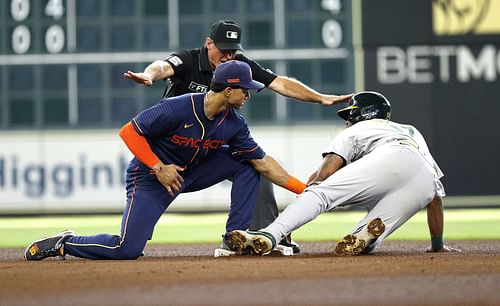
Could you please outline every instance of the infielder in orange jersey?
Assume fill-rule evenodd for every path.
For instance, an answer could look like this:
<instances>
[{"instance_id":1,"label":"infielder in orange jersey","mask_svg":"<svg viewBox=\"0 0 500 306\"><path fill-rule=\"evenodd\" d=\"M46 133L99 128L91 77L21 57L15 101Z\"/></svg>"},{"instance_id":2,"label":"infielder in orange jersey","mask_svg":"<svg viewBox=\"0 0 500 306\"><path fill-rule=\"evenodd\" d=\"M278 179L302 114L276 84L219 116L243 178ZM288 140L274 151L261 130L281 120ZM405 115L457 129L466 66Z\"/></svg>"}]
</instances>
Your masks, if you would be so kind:
<instances>
[{"instance_id":1,"label":"infielder in orange jersey","mask_svg":"<svg viewBox=\"0 0 500 306\"><path fill-rule=\"evenodd\" d=\"M440 180L443 174L432 156L422 135L415 127L390 121L391 105L382 94L374 92L361 92L351 98L349 106L338 111L338 115L346 121L347 128L337 135L323 152L323 161L317 172L312 175L308 182L309 187L291 203L273 223L259 231L245 231L237 230L230 233L229 242L234 249L241 250L251 249L255 254L266 255L282 237L317 217L321 213L345 206L364 207L369 212L350 233L337 243L334 252L341 256L348 255L369 254L388 236L423 208L427 208L428 224L431 236L431 246L427 251L436 252L459 251L443 244L443 215L441 198L445 196L444 188Z\"/></svg>"},{"instance_id":2,"label":"infielder in orange jersey","mask_svg":"<svg viewBox=\"0 0 500 306\"><path fill-rule=\"evenodd\" d=\"M252 71L253 79L262 83L269 89L277 93L292 99L321 104L327 106L347 101L352 95L335 95L323 94L316 91L297 80L283 76L278 75L251 59L238 52L243 51L241 40L242 30L236 22L231 20L219 20L213 24L209 35L205 40L202 48L183 50L170 55L164 60L158 60L147 66L143 72L127 71L123 76L145 86L151 86L154 81L163 80L168 81L163 97L169 97L189 93L197 92L206 93L209 89L214 69L220 64L230 60L236 60L248 63ZM258 229L266 226L272 222L278 214L278 210L272 184L265 177L261 177L256 207L250 229ZM295 254L300 251L299 246L288 238L278 242L279 246L292 247ZM221 248L227 248L223 239Z\"/></svg>"},{"instance_id":3,"label":"infielder in orange jersey","mask_svg":"<svg viewBox=\"0 0 500 306\"><path fill-rule=\"evenodd\" d=\"M274 183L296 193L301 193L306 186L288 173L254 141L243 117L236 112L250 97L249 90L261 90L265 85L252 79L250 65L240 61L230 61L217 66L209 93L187 94L162 100L154 106L140 113L121 129L120 135L134 156L127 170L127 201L123 215L120 235L102 234L91 236L77 236L73 231L66 231L51 237L35 241L26 248L25 255L26 260L39 260L49 257L70 255L91 259L135 259L142 255L147 241L151 238L155 225L163 213L180 193L202 190L229 178L232 178L231 204L225 232L240 229L247 229L251 223L261 174Z\"/></svg>"}]
</instances>

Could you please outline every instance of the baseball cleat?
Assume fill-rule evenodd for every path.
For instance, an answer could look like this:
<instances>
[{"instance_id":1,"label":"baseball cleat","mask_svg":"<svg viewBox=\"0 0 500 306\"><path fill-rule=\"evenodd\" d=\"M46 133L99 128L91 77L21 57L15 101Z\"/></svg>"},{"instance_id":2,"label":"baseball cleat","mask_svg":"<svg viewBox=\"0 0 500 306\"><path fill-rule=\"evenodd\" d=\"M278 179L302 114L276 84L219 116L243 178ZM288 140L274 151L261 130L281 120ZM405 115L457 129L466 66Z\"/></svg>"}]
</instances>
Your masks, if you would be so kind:
<instances>
[{"instance_id":1,"label":"baseball cleat","mask_svg":"<svg viewBox=\"0 0 500 306\"><path fill-rule=\"evenodd\" d=\"M26 249L24 253L25 259L29 261L38 260L42 260L48 257L54 257L58 256L62 259L65 259L64 248L64 242L69 238L75 236L74 232L70 230L66 230L53 236L40 239L30 244Z\"/></svg>"},{"instance_id":2,"label":"baseball cleat","mask_svg":"<svg viewBox=\"0 0 500 306\"><path fill-rule=\"evenodd\" d=\"M227 235L222 235L222 240L221 244L219 248L215 249L214 253L214 257L221 257L237 255L245 255L243 254L238 252L230 246L228 237L227 239L226 236Z\"/></svg>"},{"instance_id":3,"label":"baseball cleat","mask_svg":"<svg viewBox=\"0 0 500 306\"><path fill-rule=\"evenodd\" d=\"M274 237L268 233L259 231L249 231L235 230L230 232L229 237L229 244L231 248L238 252L243 253L248 251L249 249L251 253L258 255L266 255L270 253L273 249L276 244Z\"/></svg>"},{"instance_id":4,"label":"baseball cleat","mask_svg":"<svg viewBox=\"0 0 500 306\"><path fill-rule=\"evenodd\" d=\"M375 218L377 219L372 220L358 233L346 235L343 239L339 241L335 247L334 252L337 256L352 256L356 255L365 254L372 250L368 247L385 231L385 225L380 218Z\"/></svg>"},{"instance_id":5,"label":"baseball cleat","mask_svg":"<svg viewBox=\"0 0 500 306\"><path fill-rule=\"evenodd\" d=\"M293 254L297 254L300 253L300 245L291 239L291 235L287 235L281 240L275 248L275 249L279 247L279 246L290 248L293 250Z\"/></svg>"},{"instance_id":6,"label":"baseball cleat","mask_svg":"<svg viewBox=\"0 0 500 306\"><path fill-rule=\"evenodd\" d=\"M273 254L279 254L283 256L293 256L294 254L293 248L279 244L275 246L273 250L272 249Z\"/></svg>"}]
</instances>

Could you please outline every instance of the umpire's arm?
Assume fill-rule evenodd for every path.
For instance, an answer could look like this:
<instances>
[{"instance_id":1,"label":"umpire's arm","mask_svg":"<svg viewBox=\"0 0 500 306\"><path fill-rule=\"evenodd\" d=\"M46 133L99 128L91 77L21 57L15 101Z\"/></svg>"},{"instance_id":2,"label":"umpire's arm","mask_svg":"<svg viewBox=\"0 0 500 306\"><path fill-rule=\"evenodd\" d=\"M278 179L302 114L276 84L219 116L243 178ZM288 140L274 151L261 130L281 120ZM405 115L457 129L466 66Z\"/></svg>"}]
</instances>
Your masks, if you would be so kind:
<instances>
[{"instance_id":1,"label":"umpire's arm","mask_svg":"<svg viewBox=\"0 0 500 306\"><path fill-rule=\"evenodd\" d=\"M289 174L275 159L268 155L266 155L261 159L253 159L249 161L260 174L264 176L268 179L275 184L287 189L293 192L298 194L302 193L306 186L305 184Z\"/></svg>"},{"instance_id":2,"label":"umpire's arm","mask_svg":"<svg viewBox=\"0 0 500 306\"><path fill-rule=\"evenodd\" d=\"M348 101L352 96L352 94L344 95L328 95L318 92L310 87L295 79L283 76L278 76L269 84L268 88L284 96L297 100L306 102L319 103L325 105L331 105L339 103Z\"/></svg>"},{"instance_id":3,"label":"umpire's arm","mask_svg":"<svg viewBox=\"0 0 500 306\"><path fill-rule=\"evenodd\" d=\"M143 84L147 86L151 86L154 81L165 79L174 76L174 71L172 67L167 61L157 60L152 63L145 68L144 72L139 72L127 71L124 75L125 78L135 81L137 83Z\"/></svg>"}]
</instances>

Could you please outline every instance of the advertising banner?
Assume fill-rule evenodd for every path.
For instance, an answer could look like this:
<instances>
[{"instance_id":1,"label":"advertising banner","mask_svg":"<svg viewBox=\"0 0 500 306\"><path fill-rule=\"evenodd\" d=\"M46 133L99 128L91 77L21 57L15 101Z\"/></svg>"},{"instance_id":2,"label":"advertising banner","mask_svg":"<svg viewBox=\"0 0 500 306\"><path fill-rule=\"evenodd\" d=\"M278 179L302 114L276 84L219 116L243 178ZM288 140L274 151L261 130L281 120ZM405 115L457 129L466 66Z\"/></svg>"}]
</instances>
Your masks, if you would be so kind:
<instances>
[{"instance_id":1,"label":"advertising banner","mask_svg":"<svg viewBox=\"0 0 500 306\"><path fill-rule=\"evenodd\" d=\"M448 195L478 196L500 195L500 187L497 176L500 171L500 164L497 159L500 151L500 122L497 117L500 112L500 1L457 1L432 0L420 1L381 0L377 1L362 1L362 46L358 46L364 52L364 89L381 91L393 104L392 120L413 124L420 129L428 141L430 148L445 174L444 182Z\"/></svg>"},{"instance_id":2,"label":"advertising banner","mask_svg":"<svg viewBox=\"0 0 500 306\"><path fill-rule=\"evenodd\" d=\"M0 214L82 213L122 212L125 202L125 173L132 155L114 130L89 131L77 130L65 131L25 132L8 132L0 133ZM331 138L344 127L339 125L326 126L263 128L252 129L252 134L265 151L272 156L293 175L305 181L318 167L322 159L321 152L328 144ZM167 210L184 212L199 211L229 211L231 183L227 180L205 190L180 195ZM274 189L279 206L283 207L295 197L294 193L277 186Z\"/></svg>"}]
</instances>

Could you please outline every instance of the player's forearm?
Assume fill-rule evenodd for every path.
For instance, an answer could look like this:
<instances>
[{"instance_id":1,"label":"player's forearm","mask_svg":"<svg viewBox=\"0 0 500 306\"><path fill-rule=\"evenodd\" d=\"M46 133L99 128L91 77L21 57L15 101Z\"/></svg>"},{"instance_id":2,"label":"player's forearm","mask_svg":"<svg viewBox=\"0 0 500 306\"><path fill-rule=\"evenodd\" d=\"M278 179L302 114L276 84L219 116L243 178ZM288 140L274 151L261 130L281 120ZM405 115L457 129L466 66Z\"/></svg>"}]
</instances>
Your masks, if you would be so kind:
<instances>
[{"instance_id":1,"label":"player's forearm","mask_svg":"<svg viewBox=\"0 0 500 306\"><path fill-rule=\"evenodd\" d=\"M310 175L306 183L308 186L316 180L317 175L318 171L316 171Z\"/></svg>"},{"instance_id":2,"label":"player's forearm","mask_svg":"<svg viewBox=\"0 0 500 306\"><path fill-rule=\"evenodd\" d=\"M429 230L431 236L437 236L443 234L443 224L444 216L443 211L442 202L440 197L436 196L427 207L427 218Z\"/></svg>"},{"instance_id":3,"label":"player's forearm","mask_svg":"<svg viewBox=\"0 0 500 306\"><path fill-rule=\"evenodd\" d=\"M266 155L263 159L250 161L256 170L273 183L291 191L298 194L303 192L306 187L304 183L290 175L288 173L276 160L270 156Z\"/></svg>"},{"instance_id":4,"label":"player's forearm","mask_svg":"<svg viewBox=\"0 0 500 306\"><path fill-rule=\"evenodd\" d=\"M287 77L279 76L267 87L270 89L286 97L306 102L318 103L322 103L323 95L306 85L297 80Z\"/></svg>"},{"instance_id":5,"label":"player's forearm","mask_svg":"<svg viewBox=\"0 0 500 306\"><path fill-rule=\"evenodd\" d=\"M319 184L341 168L345 165L343 158L338 155L334 153L326 155L323 159L322 165L320 167L316 172L312 174L308 181L308 185Z\"/></svg>"},{"instance_id":6,"label":"player's forearm","mask_svg":"<svg viewBox=\"0 0 500 306\"><path fill-rule=\"evenodd\" d=\"M269 179L273 183L281 186L285 185L289 176L288 172L278 164L279 163L267 154L264 158L257 160L250 160L256 171L258 171L262 175Z\"/></svg>"},{"instance_id":7,"label":"player's forearm","mask_svg":"<svg viewBox=\"0 0 500 306\"><path fill-rule=\"evenodd\" d=\"M150 77L152 81L155 81L164 79L170 77L169 73L171 69L171 67L166 62L161 60L157 60L152 63L146 67L143 73L149 77Z\"/></svg>"},{"instance_id":8,"label":"player's forearm","mask_svg":"<svg viewBox=\"0 0 500 306\"><path fill-rule=\"evenodd\" d=\"M443 212L442 201L439 196L435 196L431 203L427 207L427 218L429 230L431 238L432 246L433 249L437 249L442 248L444 242L443 241L444 216Z\"/></svg>"},{"instance_id":9,"label":"player's forearm","mask_svg":"<svg viewBox=\"0 0 500 306\"><path fill-rule=\"evenodd\" d=\"M119 135L123 140L129 149L136 158L144 164L150 168L152 168L161 164L161 162L157 155L152 151L146 138L137 133L131 122L129 122L120 129Z\"/></svg>"}]
</instances>

